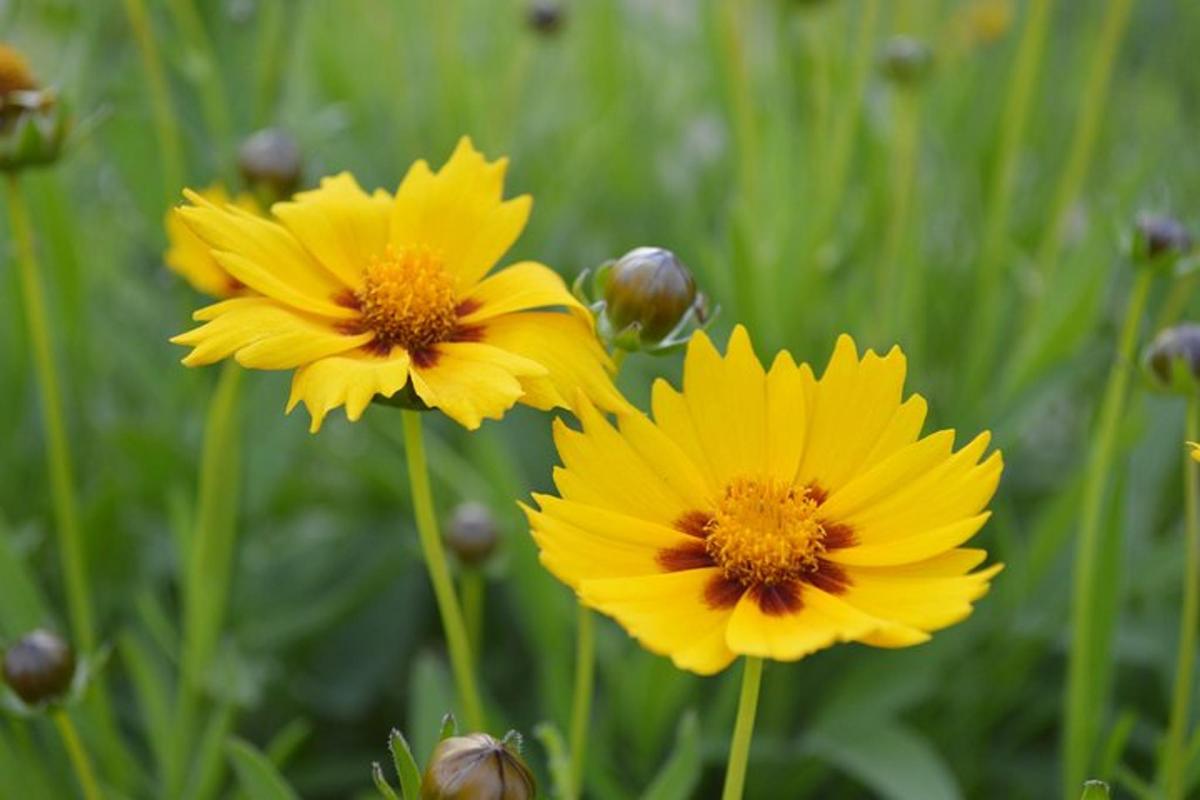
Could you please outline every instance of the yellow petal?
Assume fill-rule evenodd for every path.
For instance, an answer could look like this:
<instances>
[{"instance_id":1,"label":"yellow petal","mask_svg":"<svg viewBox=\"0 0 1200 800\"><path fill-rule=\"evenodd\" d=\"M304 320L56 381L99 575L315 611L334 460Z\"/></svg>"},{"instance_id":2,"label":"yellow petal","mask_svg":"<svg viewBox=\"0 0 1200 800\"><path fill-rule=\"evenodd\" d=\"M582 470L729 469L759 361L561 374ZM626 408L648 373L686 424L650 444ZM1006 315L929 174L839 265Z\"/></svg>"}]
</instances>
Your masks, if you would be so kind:
<instances>
[{"instance_id":1,"label":"yellow petal","mask_svg":"<svg viewBox=\"0 0 1200 800\"><path fill-rule=\"evenodd\" d=\"M272 211L311 255L318 262L355 292L361 290L364 270L371 259L379 257L387 248L392 197L383 191L370 196L362 190L352 175L344 172L339 175L322 179L319 189L298 193L292 201L274 204Z\"/></svg>"},{"instance_id":2,"label":"yellow petal","mask_svg":"<svg viewBox=\"0 0 1200 800\"><path fill-rule=\"evenodd\" d=\"M492 345L469 342L446 342L434 346L432 363L414 362L412 372L413 387L420 398L429 406L437 408L468 429L477 429L484 418L499 419L521 396L523 391L519 378L546 374L545 368L535 362Z\"/></svg>"},{"instance_id":3,"label":"yellow petal","mask_svg":"<svg viewBox=\"0 0 1200 800\"><path fill-rule=\"evenodd\" d=\"M178 209L173 208L166 214L165 227L168 240L168 248L163 258L167 266L185 279L196 290L217 298L230 297L241 288L240 283L225 271L214 258L209 247L184 221ZM220 205L231 202L227 192L219 185L213 185L199 194L209 202ZM236 205L254 213L259 213L258 207L251 196L243 194L234 199Z\"/></svg>"},{"instance_id":4,"label":"yellow petal","mask_svg":"<svg viewBox=\"0 0 1200 800\"><path fill-rule=\"evenodd\" d=\"M617 423L622 436L632 449L636 452L655 474L667 483L684 504L694 510L702 510L708 507L710 500L722 488L709 480L701 470L676 443L640 412L635 411L621 416Z\"/></svg>"},{"instance_id":5,"label":"yellow petal","mask_svg":"<svg viewBox=\"0 0 1200 800\"><path fill-rule=\"evenodd\" d=\"M194 348L182 361L189 367L209 364L233 355L242 366L263 369L285 369L307 364L327 356L352 350L369 342L374 335L370 333L347 335L339 332L326 320L291 309L270 298L253 296L229 299L197 312L197 318L207 320L206 324L173 338L172 342Z\"/></svg>"},{"instance_id":6,"label":"yellow petal","mask_svg":"<svg viewBox=\"0 0 1200 800\"><path fill-rule=\"evenodd\" d=\"M461 318L462 324L470 324L513 312L531 309L558 306L569 310L591 326L591 316L587 309L572 295L561 277L547 266L534 262L521 262L505 268L486 278L469 291L463 299L463 303L472 310Z\"/></svg>"},{"instance_id":7,"label":"yellow petal","mask_svg":"<svg viewBox=\"0 0 1200 800\"><path fill-rule=\"evenodd\" d=\"M966 542L978 532L990 517L990 511L884 544L857 546L827 551L824 557L833 562L845 565L876 566L893 566L923 561L958 547Z\"/></svg>"},{"instance_id":8,"label":"yellow petal","mask_svg":"<svg viewBox=\"0 0 1200 800\"><path fill-rule=\"evenodd\" d=\"M291 412L300 401L304 403L311 417L310 431L316 434L329 410L345 405L347 418L353 421L358 420L375 395L390 397L406 385L409 374L409 355L397 347L388 357L379 357L361 351L322 359L299 369L294 374L287 412Z\"/></svg>"},{"instance_id":9,"label":"yellow petal","mask_svg":"<svg viewBox=\"0 0 1200 800\"><path fill-rule=\"evenodd\" d=\"M503 181L508 159L487 162L464 136L443 168L434 174L423 160L414 163L398 189L391 214L390 241L396 247L424 246L438 253L446 266L457 277L460 292L468 292L512 245L525 227L532 201L528 194L502 202Z\"/></svg>"},{"instance_id":10,"label":"yellow petal","mask_svg":"<svg viewBox=\"0 0 1200 800\"><path fill-rule=\"evenodd\" d=\"M872 568L848 566L844 568L851 585L840 599L858 609L885 620L926 631L935 631L960 621L971 613L972 603L987 592L990 579L1004 567L998 564L968 575L948 576L937 574L941 563L934 560L934 576L921 576L913 564L906 568L876 567Z\"/></svg>"},{"instance_id":11,"label":"yellow petal","mask_svg":"<svg viewBox=\"0 0 1200 800\"><path fill-rule=\"evenodd\" d=\"M1186 442L1189 449L1189 455L1193 460L1200 461L1200 443L1192 442Z\"/></svg>"},{"instance_id":12,"label":"yellow petal","mask_svg":"<svg viewBox=\"0 0 1200 800\"><path fill-rule=\"evenodd\" d=\"M776 358L766 378L766 435L764 471L767 475L782 481L794 481L804 450L808 420L808 411L817 385L808 364L797 367L790 354L783 350Z\"/></svg>"}]
</instances>

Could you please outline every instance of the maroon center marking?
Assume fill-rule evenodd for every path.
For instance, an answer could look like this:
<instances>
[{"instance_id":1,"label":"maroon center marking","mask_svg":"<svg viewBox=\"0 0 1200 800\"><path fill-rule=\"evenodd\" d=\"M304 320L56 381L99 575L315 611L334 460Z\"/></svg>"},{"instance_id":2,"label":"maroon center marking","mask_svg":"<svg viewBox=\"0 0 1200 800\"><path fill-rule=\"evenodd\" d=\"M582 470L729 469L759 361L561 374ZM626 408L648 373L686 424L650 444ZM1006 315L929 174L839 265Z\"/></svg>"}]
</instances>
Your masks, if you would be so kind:
<instances>
[{"instance_id":1,"label":"maroon center marking","mask_svg":"<svg viewBox=\"0 0 1200 800\"><path fill-rule=\"evenodd\" d=\"M663 569L670 572L712 567L717 566L707 551L703 541L690 541L684 544L659 551L656 560Z\"/></svg>"},{"instance_id":2,"label":"maroon center marking","mask_svg":"<svg viewBox=\"0 0 1200 800\"><path fill-rule=\"evenodd\" d=\"M709 607L714 610L728 609L735 606L747 589L739 582L728 578L723 574L717 574L710 579L705 587L704 600Z\"/></svg>"},{"instance_id":3,"label":"maroon center marking","mask_svg":"<svg viewBox=\"0 0 1200 800\"><path fill-rule=\"evenodd\" d=\"M760 584L750 588L751 596L758 604L761 611L768 616L781 616L800 611L803 606L802 597L802 584L800 580L794 580L773 584Z\"/></svg>"},{"instance_id":4,"label":"maroon center marking","mask_svg":"<svg viewBox=\"0 0 1200 800\"><path fill-rule=\"evenodd\" d=\"M704 512L692 510L686 513L674 522L674 528L685 534L702 540L708 537L709 528L713 521L712 516Z\"/></svg>"}]
</instances>

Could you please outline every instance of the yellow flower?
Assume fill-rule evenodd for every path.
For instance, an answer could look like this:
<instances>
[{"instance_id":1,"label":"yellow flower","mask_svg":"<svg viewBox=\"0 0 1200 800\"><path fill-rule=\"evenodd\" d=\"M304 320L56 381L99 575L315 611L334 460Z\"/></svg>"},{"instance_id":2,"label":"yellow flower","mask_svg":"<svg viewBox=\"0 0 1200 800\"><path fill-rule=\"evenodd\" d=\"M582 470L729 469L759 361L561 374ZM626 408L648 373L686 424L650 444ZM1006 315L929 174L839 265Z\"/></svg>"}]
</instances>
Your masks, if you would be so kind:
<instances>
[{"instance_id":1,"label":"yellow flower","mask_svg":"<svg viewBox=\"0 0 1200 800\"><path fill-rule=\"evenodd\" d=\"M330 410L344 405L349 419L357 420L375 395L389 397L409 385L419 399L473 430L486 418L499 418L518 401L543 409L569 405L579 390L604 409L620 410L627 406L608 378L611 363L594 336L590 312L572 296L559 276L547 267L529 260L486 275L523 230L531 208L530 196L501 200L507 159L487 162L464 136L445 166L435 174L423 159L413 164L394 196L380 190L368 196L347 172L323 180L320 187L273 206L271 220L187 192L191 204L175 211L211 251L220 266L253 293L201 309L193 316L205 324L171 340L194 348L183 363L196 367L232 356L246 368L295 369L288 412L302 400L310 412L314 433Z\"/></svg>"},{"instance_id":2,"label":"yellow flower","mask_svg":"<svg viewBox=\"0 0 1200 800\"><path fill-rule=\"evenodd\" d=\"M167 214L164 222L169 246L163 258L168 267L181 276L196 290L215 298L227 298L244 291L245 287L218 263L207 244L184 222L181 216L172 211ZM222 206L230 202L229 195L221 185L215 184L197 194L207 203ZM262 209L250 194L242 193L231 201L238 207L255 214L262 215Z\"/></svg>"},{"instance_id":3,"label":"yellow flower","mask_svg":"<svg viewBox=\"0 0 1200 800\"><path fill-rule=\"evenodd\" d=\"M1200 443L1188 441L1186 444L1189 450L1190 457L1194 460L1200 462Z\"/></svg>"},{"instance_id":4,"label":"yellow flower","mask_svg":"<svg viewBox=\"0 0 1200 800\"><path fill-rule=\"evenodd\" d=\"M797 366L785 350L765 373L742 326L737 327L723 358L702 332L695 335L686 352L682 393L660 380L653 389L653 421L640 414L622 415L616 428L586 404L580 411L582 432L556 422L555 441L563 464L554 474L559 496L534 495L540 509L525 508L545 566L577 592L584 603L613 617L650 651L670 656L678 667L704 674L719 672L738 655L794 660L838 642L855 641L885 648L924 643L934 631L965 618L1001 565L974 572L986 552L960 547L982 527L1003 466L999 451L981 460L990 440L985 432L954 453L952 430L920 437L927 404L919 395L901 401L907 361L897 347L884 358L870 352L860 359L851 337L841 336L825 374L818 381L807 363Z\"/></svg>"}]
</instances>

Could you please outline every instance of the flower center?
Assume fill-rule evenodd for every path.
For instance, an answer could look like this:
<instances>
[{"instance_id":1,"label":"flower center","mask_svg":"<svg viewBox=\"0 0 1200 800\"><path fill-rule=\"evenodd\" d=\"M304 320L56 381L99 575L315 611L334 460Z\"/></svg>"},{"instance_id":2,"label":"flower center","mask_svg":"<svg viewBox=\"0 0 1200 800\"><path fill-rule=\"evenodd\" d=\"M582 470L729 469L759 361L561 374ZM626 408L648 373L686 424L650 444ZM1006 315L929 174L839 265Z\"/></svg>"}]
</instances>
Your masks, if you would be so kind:
<instances>
[{"instance_id":1,"label":"flower center","mask_svg":"<svg viewBox=\"0 0 1200 800\"><path fill-rule=\"evenodd\" d=\"M372 258L365 268L364 285L357 298L363 326L376 334L375 346L388 349L398 345L413 353L449 338L456 326L456 287L454 277L446 270L437 254L425 248L394 249L389 245L383 255Z\"/></svg>"},{"instance_id":2,"label":"flower center","mask_svg":"<svg viewBox=\"0 0 1200 800\"><path fill-rule=\"evenodd\" d=\"M705 541L707 552L728 577L745 585L772 585L796 578L819 567L818 558L825 550L825 530L816 516L817 504L808 489L770 480L739 478L728 484L707 527L708 535Z\"/></svg>"}]
</instances>

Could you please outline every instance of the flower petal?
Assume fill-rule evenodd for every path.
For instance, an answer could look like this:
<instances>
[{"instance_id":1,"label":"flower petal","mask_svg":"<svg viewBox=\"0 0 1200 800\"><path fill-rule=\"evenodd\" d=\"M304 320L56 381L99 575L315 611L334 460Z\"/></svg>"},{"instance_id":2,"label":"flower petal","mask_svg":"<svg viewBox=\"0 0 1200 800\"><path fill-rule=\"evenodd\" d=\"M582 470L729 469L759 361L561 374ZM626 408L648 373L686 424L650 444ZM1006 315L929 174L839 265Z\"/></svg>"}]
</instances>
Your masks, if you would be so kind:
<instances>
[{"instance_id":1,"label":"flower petal","mask_svg":"<svg viewBox=\"0 0 1200 800\"><path fill-rule=\"evenodd\" d=\"M301 400L305 405L312 419L310 431L316 434L329 411L345 404L347 418L353 421L358 420L375 395L390 397L405 386L408 380L410 360L408 354L398 347L387 357L381 357L360 351L322 359L298 369L293 377L291 392L287 407L289 414Z\"/></svg>"},{"instance_id":2,"label":"flower petal","mask_svg":"<svg viewBox=\"0 0 1200 800\"><path fill-rule=\"evenodd\" d=\"M412 379L414 390L427 405L437 408L468 429L477 429L484 418L499 419L524 393L519 378L546 374L545 368L535 362L495 346L472 342L443 342L432 347L429 353L413 359Z\"/></svg>"},{"instance_id":3,"label":"flower petal","mask_svg":"<svg viewBox=\"0 0 1200 800\"><path fill-rule=\"evenodd\" d=\"M973 602L987 593L990 579L1004 567L1000 563L974 573L954 575L944 575L944 556L928 560L930 574L922 575L918 564L904 567L843 567L851 585L841 599L858 609L879 618L922 630L932 632L960 621L971 613ZM958 563L970 563L956 555L951 558Z\"/></svg>"},{"instance_id":4,"label":"flower petal","mask_svg":"<svg viewBox=\"0 0 1200 800\"><path fill-rule=\"evenodd\" d=\"M239 282L223 269L212 255L210 247L192 231L180 214L178 209L172 208L165 217L165 227L169 246L163 258L167 266L186 280L196 290L217 298L231 297L241 287ZM201 192L200 196L211 203L220 205L230 202L229 194L217 183ZM234 203L240 207L255 213L259 212L257 204L250 195L244 194L234 199Z\"/></svg>"},{"instance_id":5,"label":"flower petal","mask_svg":"<svg viewBox=\"0 0 1200 800\"><path fill-rule=\"evenodd\" d=\"M561 277L547 266L534 262L519 262L496 272L475 285L463 298L463 304L471 310L462 317L462 323L468 324L506 314L529 309L558 306L565 308L590 325L592 321L591 314L571 293Z\"/></svg>"}]
</instances>

